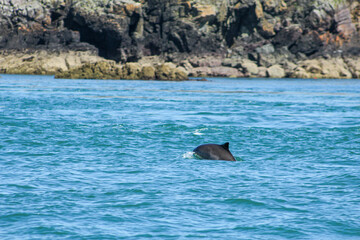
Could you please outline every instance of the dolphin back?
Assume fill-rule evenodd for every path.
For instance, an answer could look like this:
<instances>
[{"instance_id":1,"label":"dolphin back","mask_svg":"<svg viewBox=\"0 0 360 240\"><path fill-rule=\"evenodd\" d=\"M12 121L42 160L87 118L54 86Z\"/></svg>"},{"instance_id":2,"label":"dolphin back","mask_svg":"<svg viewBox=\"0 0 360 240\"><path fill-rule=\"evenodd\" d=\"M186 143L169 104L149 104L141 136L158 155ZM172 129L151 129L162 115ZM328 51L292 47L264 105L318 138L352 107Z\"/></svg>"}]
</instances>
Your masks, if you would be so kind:
<instances>
[{"instance_id":1,"label":"dolphin back","mask_svg":"<svg viewBox=\"0 0 360 240\"><path fill-rule=\"evenodd\" d=\"M197 156L203 159L216 160L236 161L229 149L229 143L227 142L221 145L215 144L207 144L201 145L195 148L193 151L196 155Z\"/></svg>"}]
</instances>

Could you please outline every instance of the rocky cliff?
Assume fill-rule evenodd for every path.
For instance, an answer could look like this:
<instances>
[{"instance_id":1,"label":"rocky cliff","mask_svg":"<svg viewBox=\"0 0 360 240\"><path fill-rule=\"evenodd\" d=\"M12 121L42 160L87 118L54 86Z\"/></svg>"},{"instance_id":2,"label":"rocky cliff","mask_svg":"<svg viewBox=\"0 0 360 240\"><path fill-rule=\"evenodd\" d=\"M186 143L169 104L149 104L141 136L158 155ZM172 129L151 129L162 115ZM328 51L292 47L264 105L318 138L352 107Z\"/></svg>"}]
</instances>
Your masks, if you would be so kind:
<instances>
[{"instance_id":1,"label":"rocky cliff","mask_svg":"<svg viewBox=\"0 0 360 240\"><path fill-rule=\"evenodd\" d=\"M179 79L186 75L195 76L258 77L360 78L360 43L359 39L360 25L360 5L359 1L336 3L329 0L163 0L39 0L0 0L0 50L2 54L0 61L0 71L7 73L22 72L31 73L47 73L65 77L87 77L83 75L69 74L91 66L93 70L87 73L94 72L94 62L106 62L110 64L111 78L117 78L115 72L120 70L119 78L127 78L126 73L130 62L137 62L137 75L132 77L144 78L142 74L152 67L154 74L147 78L160 78L164 66L171 66L171 74L164 79L171 79L173 75ZM45 66L51 62L51 71Z\"/></svg>"}]
</instances>

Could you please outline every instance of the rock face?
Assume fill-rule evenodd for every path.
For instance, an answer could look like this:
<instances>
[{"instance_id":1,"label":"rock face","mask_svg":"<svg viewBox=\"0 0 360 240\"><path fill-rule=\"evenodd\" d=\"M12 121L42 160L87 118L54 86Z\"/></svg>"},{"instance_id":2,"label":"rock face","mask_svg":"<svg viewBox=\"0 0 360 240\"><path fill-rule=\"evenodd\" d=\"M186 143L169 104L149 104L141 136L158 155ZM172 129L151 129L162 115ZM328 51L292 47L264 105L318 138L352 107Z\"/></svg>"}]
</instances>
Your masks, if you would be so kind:
<instances>
[{"instance_id":1,"label":"rock face","mask_svg":"<svg viewBox=\"0 0 360 240\"><path fill-rule=\"evenodd\" d=\"M111 66L122 65L108 76L112 78L126 77L131 79L140 76L145 79L186 79L187 75L196 76L255 77L314 76L307 66L312 65L323 69L321 76L350 77L357 77L358 71L352 67L360 54L360 3L356 1L336 5L333 1L315 0L226 0L217 1L211 0L81 0L0 0L0 50L4 59L10 55L22 53L21 63L11 64L2 60L0 68L4 72L12 72L58 74L77 68L79 73L68 73L70 77L83 76L79 72L105 68L104 62L114 61ZM335 68L338 74L324 69L325 59L337 59L341 67ZM95 61L81 61L79 57L69 57L68 52L100 57ZM45 62L30 53L38 53L43 51L48 54L49 59ZM156 56L159 62L141 63L143 59Z\"/></svg>"}]
</instances>

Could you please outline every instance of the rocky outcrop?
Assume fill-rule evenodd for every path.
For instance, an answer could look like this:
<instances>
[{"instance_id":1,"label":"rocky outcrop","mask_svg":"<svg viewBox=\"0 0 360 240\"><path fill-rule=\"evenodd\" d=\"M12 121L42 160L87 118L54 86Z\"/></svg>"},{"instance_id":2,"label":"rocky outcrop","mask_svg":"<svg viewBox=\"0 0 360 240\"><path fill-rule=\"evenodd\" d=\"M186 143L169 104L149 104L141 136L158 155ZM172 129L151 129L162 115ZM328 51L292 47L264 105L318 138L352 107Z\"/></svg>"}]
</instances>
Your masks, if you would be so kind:
<instances>
[{"instance_id":1,"label":"rocky outcrop","mask_svg":"<svg viewBox=\"0 0 360 240\"><path fill-rule=\"evenodd\" d=\"M358 1L354 1L337 4L333 1L317 0L217 0L151 0L147 1L133 0L38 0L0 0L0 49L3 53L0 68L2 72L15 73L57 74L57 76L80 77L88 76L91 71L98 77L109 78L133 78L173 80L185 79L190 76L259 77L325 77L358 77L356 62L360 53L360 5ZM21 62L11 58L10 53L21 54ZM91 61L84 61L80 56L91 56ZM336 65L331 69L326 69L326 62ZM112 68L108 75L104 74L106 68ZM145 62L152 57L155 61Z\"/></svg>"},{"instance_id":2,"label":"rocky outcrop","mask_svg":"<svg viewBox=\"0 0 360 240\"><path fill-rule=\"evenodd\" d=\"M56 78L79 79L119 79L136 80L140 79L145 80L152 80L175 81L179 81L188 80L188 75L182 68L178 67L171 63L167 63L159 65L154 66L148 65L143 66L137 63L127 63L124 65L117 64L112 61L106 61L104 62L88 63L76 68L73 68L67 71L58 71L55 75Z\"/></svg>"},{"instance_id":3,"label":"rocky outcrop","mask_svg":"<svg viewBox=\"0 0 360 240\"><path fill-rule=\"evenodd\" d=\"M166 80L179 81L188 80L188 73L184 68L171 63L158 64L157 62L141 64L134 62L129 62L125 64L119 64L112 60L105 59L91 52L81 51L82 52L75 51L49 52L45 50L36 51L25 53L21 51L16 51L0 52L0 73L11 74L28 74L55 75L56 78L83 79L133 79L156 80Z\"/></svg>"},{"instance_id":4,"label":"rocky outcrop","mask_svg":"<svg viewBox=\"0 0 360 240\"><path fill-rule=\"evenodd\" d=\"M342 58L338 58L326 59L321 58L317 59L306 60L299 63L298 67L293 71L289 73L289 76L295 78L331 78L335 79L342 78L358 78L359 69L359 65L360 61L360 58L356 59L348 60L348 65Z\"/></svg>"},{"instance_id":5,"label":"rocky outcrop","mask_svg":"<svg viewBox=\"0 0 360 240\"><path fill-rule=\"evenodd\" d=\"M121 66L117 66L114 62L98 62L94 63L86 63L78 67L72 68L68 70L64 71L59 71L55 73L55 78L78 79L121 79L124 75L123 70Z\"/></svg>"},{"instance_id":6,"label":"rocky outcrop","mask_svg":"<svg viewBox=\"0 0 360 240\"><path fill-rule=\"evenodd\" d=\"M20 51L6 51L0 52L0 72L8 74L34 74L53 75L59 72L67 71L72 68L80 67L84 64L95 63L99 61L103 61L104 59L91 52L87 52L81 51L82 52L75 51L59 52L55 51L51 52L44 50L39 50L37 51L26 52Z\"/></svg>"}]
</instances>

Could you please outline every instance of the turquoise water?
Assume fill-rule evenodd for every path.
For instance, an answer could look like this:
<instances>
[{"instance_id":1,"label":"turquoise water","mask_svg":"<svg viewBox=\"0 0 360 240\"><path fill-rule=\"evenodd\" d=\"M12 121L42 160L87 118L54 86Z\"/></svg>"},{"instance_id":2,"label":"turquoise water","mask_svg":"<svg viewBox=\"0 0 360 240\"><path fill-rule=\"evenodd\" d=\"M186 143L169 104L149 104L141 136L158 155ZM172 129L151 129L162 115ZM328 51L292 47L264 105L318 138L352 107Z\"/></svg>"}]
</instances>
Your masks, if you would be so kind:
<instances>
[{"instance_id":1,"label":"turquoise water","mask_svg":"<svg viewBox=\"0 0 360 240\"><path fill-rule=\"evenodd\" d=\"M1 75L0 88L0 239L275 239L360 239L360 80L271 80L213 79L208 82L103 81L93 80L57 80L52 77ZM190 153L196 146L205 143L227 143L238 162L197 160Z\"/></svg>"}]
</instances>

